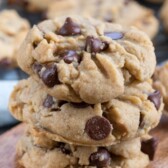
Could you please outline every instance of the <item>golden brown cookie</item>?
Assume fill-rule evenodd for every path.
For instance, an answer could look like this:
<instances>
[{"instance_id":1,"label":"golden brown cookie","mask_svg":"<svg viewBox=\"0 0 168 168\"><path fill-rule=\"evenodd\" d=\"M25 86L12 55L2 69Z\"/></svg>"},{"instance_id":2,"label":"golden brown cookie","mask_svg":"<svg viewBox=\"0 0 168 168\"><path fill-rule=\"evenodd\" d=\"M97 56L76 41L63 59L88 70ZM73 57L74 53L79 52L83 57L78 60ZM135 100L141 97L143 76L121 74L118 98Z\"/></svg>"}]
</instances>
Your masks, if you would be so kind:
<instances>
[{"instance_id":1,"label":"golden brown cookie","mask_svg":"<svg viewBox=\"0 0 168 168\"><path fill-rule=\"evenodd\" d=\"M103 168L101 167L110 168L144 168L148 165L149 161L148 156L141 152L140 147L141 149L140 139L134 139L130 141L126 141L120 144L115 146L101 147L90 147L76 146L63 143L55 142L52 147L47 148L48 140L38 132L37 131L33 138L30 134L25 135L20 141L17 146L17 156L19 164L25 168L35 168L39 167L50 168L65 168L69 167L74 168L80 168L84 167L87 168L98 167ZM45 138L45 143L44 141Z\"/></svg>"},{"instance_id":2,"label":"golden brown cookie","mask_svg":"<svg viewBox=\"0 0 168 168\"><path fill-rule=\"evenodd\" d=\"M57 100L47 94L41 85L31 78L21 81L15 88L11 96L9 107L11 112L14 117L21 121L24 121L31 124L45 134L50 139L57 141L65 142L71 144L83 145L87 146L91 145L100 146L105 146L117 143L122 140L126 140L142 136L148 133L150 129L155 127L159 122L163 106L161 97L158 91L154 91L148 81L141 83L134 83L128 87L126 87L124 94L106 103L93 105L82 102L83 103L75 103Z\"/></svg>"},{"instance_id":3,"label":"golden brown cookie","mask_svg":"<svg viewBox=\"0 0 168 168\"><path fill-rule=\"evenodd\" d=\"M117 23L127 27L134 26L138 28L148 34L150 38L152 38L157 34L159 25L158 21L154 15L154 13L152 10L140 5L136 1L124 0L71 0L57 0L48 5L48 9L46 14L48 18L52 19L59 16L66 15L79 14L83 16L90 16L97 19L109 22Z\"/></svg>"},{"instance_id":4,"label":"golden brown cookie","mask_svg":"<svg viewBox=\"0 0 168 168\"><path fill-rule=\"evenodd\" d=\"M17 55L17 51L29 30L29 25L28 21L22 18L13 10L4 10L0 12L0 52L1 50L0 57L0 68L5 67L13 67L17 66L16 55Z\"/></svg>"},{"instance_id":5,"label":"golden brown cookie","mask_svg":"<svg viewBox=\"0 0 168 168\"><path fill-rule=\"evenodd\" d=\"M156 63L153 45L147 35L135 28L125 29L118 25L80 17L76 16L70 17L61 17L54 20L45 21L32 28L24 42L20 48L17 60L20 67L42 85L46 92L59 100L62 100L74 102L81 102L83 101L87 103L93 104L106 102L124 93L124 86L134 81L143 81L150 78L154 72Z\"/></svg>"}]
</instances>

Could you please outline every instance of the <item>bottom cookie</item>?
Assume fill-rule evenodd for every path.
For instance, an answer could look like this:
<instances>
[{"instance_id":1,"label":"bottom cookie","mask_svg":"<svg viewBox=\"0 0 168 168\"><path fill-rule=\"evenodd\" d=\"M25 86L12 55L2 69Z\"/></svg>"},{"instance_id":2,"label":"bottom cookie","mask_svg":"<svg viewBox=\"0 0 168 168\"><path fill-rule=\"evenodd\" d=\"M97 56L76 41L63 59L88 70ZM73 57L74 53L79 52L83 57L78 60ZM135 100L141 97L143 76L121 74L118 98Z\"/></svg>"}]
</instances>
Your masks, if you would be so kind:
<instances>
[{"instance_id":1,"label":"bottom cookie","mask_svg":"<svg viewBox=\"0 0 168 168\"><path fill-rule=\"evenodd\" d=\"M138 138L130 141L126 141L116 145L105 147L86 147L70 145L63 143L52 141L43 136L40 132L33 131L33 137L28 133L21 139L17 146L17 157L19 165L25 168L97 168L138 168L145 168L149 164L149 160L148 156L140 151L141 146L140 143L140 139Z\"/></svg>"}]
</instances>

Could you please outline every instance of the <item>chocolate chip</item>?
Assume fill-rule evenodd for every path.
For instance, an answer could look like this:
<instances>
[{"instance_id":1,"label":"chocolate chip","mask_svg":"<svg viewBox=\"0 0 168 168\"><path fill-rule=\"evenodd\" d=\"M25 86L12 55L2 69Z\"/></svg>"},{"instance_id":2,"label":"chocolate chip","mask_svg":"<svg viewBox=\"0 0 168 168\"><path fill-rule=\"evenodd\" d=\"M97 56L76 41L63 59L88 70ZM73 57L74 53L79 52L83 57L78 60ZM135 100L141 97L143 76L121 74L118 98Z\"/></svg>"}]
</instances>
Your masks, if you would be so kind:
<instances>
[{"instance_id":1,"label":"chocolate chip","mask_svg":"<svg viewBox=\"0 0 168 168\"><path fill-rule=\"evenodd\" d=\"M113 40L117 40L123 38L124 34L120 32L106 32L104 35L112 39Z\"/></svg>"},{"instance_id":2,"label":"chocolate chip","mask_svg":"<svg viewBox=\"0 0 168 168\"><path fill-rule=\"evenodd\" d=\"M155 152L158 144L158 140L156 138L152 138L146 141L142 141L141 146L141 151L149 156L149 159L152 160L154 159Z\"/></svg>"},{"instance_id":3,"label":"chocolate chip","mask_svg":"<svg viewBox=\"0 0 168 168\"><path fill-rule=\"evenodd\" d=\"M2 58L4 59L0 60L0 67L7 68L9 68L12 64L12 62L7 58Z\"/></svg>"},{"instance_id":4,"label":"chocolate chip","mask_svg":"<svg viewBox=\"0 0 168 168\"><path fill-rule=\"evenodd\" d=\"M148 100L150 100L155 106L157 110L160 108L161 102L161 96L160 92L156 90L156 91L148 95Z\"/></svg>"},{"instance_id":5,"label":"chocolate chip","mask_svg":"<svg viewBox=\"0 0 168 168\"><path fill-rule=\"evenodd\" d=\"M106 150L108 149L103 148L99 148L97 152L91 154L89 159L91 167L92 166L96 166L98 168L108 167L110 165L111 159L110 153Z\"/></svg>"},{"instance_id":6,"label":"chocolate chip","mask_svg":"<svg viewBox=\"0 0 168 168\"><path fill-rule=\"evenodd\" d=\"M43 106L47 108L51 108L54 103L53 98L52 96L48 95L47 96L43 103Z\"/></svg>"},{"instance_id":7,"label":"chocolate chip","mask_svg":"<svg viewBox=\"0 0 168 168\"><path fill-rule=\"evenodd\" d=\"M41 66L43 65L37 62L35 62L32 66L32 68L35 73L39 75L40 72L43 66Z\"/></svg>"},{"instance_id":8,"label":"chocolate chip","mask_svg":"<svg viewBox=\"0 0 168 168\"><path fill-rule=\"evenodd\" d=\"M84 102L80 102L82 103L72 103L70 104L76 108L85 108L90 106L91 105Z\"/></svg>"},{"instance_id":9,"label":"chocolate chip","mask_svg":"<svg viewBox=\"0 0 168 168\"><path fill-rule=\"evenodd\" d=\"M33 47L36 48L38 46L39 42L35 41L33 43Z\"/></svg>"},{"instance_id":10,"label":"chocolate chip","mask_svg":"<svg viewBox=\"0 0 168 168\"><path fill-rule=\"evenodd\" d=\"M47 67L46 68L46 69L42 74L41 76L42 80L46 86L50 87L50 88L56 85L57 84L59 84L58 73L57 74L57 69L56 65L51 65Z\"/></svg>"},{"instance_id":11,"label":"chocolate chip","mask_svg":"<svg viewBox=\"0 0 168 168\"><path fill-rule=\"evenodd\" d=\"M65 104L69 102L66 101L59 101L58 104L59 108L60 107Z\"/></svg>"},{"instance_id":12,"label":"chocolate chip","mask_svg":"<svg viewBox=\"0 0 168 168\"><path fill-rule=\"evenodd\" d=\"M80 57L77 53L76 51L72 50L67 50L69 51L65 51L65 52L61 54L61 57L63 57L63 59L65 62L65 63L69 64L73 62L80 62Z\"/></svg>"},{"instance_id":13,"label":"chocolate chip","mask_svg":"<svg viewBox=\"0 0 168 168\"><path fill-rule=\"evenodd\" d=\"M73 20L69 17L68 17L65 22L63 26L62 26L58 32L59 35L66 36L77 35L81 34L81 30L79 25L73 22Z\"/></svg>"},{"instance_id":14,"label":"chocolate chip","mask_svg":"<svg viewBox=\"0 0 168 168\"><path fill-rule=\"evenodd\" d=\"M67 101L63 101L59 100L61 101L57 101L57 107L52 108L51 111L56 112L61 111L61 106L62 106L67 103L69 103Z\"/></svg>"},{"instance_id":15,"label":"chocolate chip","mask_svg":"<svg viewBox=\"0 0 168 168\"><path fill-rule=\"evenodd\" d=\"M57 147L59 147L61 149L62 153L66 154L70 154L72 152L70 150L66 148L66 144L61 142L60 143L59 142Z\"/></svg>"},{"instance_id":16,"label":"chocolate chip","mask_svg":"<svg viewBox=\"0 0 168 168\"><path fill-rule=\"evenodd\" d=\"M142 128L140 129L144 128L145 125L144 116L141 112L140 117L139 127Z\"/></svg>"},{"instance_id":17,"label":"chocolate chip","mask_svg":"<svg viewBox=\"0 0 168 168\"><path fill-rule=\"evenodd\" d=\"M94 38L93 36L89 36L86 38L86 42L85 49L86 51L92 53L98 53L107 49L108 47L108 43L106 42L104 42L97 38Z\"/></svg>"},{"instance_id":18,"label":"chocolate chip","mask_svg":"<svg viewBox=\"0 0 168 168\"><path fill-rule=\"evenodd\" d=\"M92 118L87 121L85 128L85 130L89 137L93 139L98 141L99 140L105 139L110 133L112 129L112 127L109 121L103 117L97 116L96 116Z\"/></svg>"}]
</instances>

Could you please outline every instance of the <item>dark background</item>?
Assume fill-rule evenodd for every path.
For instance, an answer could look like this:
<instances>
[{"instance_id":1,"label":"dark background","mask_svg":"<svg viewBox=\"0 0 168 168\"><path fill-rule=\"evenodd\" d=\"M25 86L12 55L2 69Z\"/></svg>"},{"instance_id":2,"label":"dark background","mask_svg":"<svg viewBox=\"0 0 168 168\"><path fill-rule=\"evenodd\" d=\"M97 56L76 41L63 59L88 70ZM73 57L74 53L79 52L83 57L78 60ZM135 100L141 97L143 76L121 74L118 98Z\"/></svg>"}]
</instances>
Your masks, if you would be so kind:
<instances>
[{"instance_id":1,"label":"dark background","mask_svg":"<svg viewBox=\"0 0 168 168\"><path fill-rule=\"evenodd\" d=\"M160 63L168 59L168 35L165 34L162 25L161 21L160 24L159 32L155 38L153 39L153 43L155 47L155 51L157 58L158 63ZM11 6L7 5L7 1L5 0L0 0L0 10L5 9L16 9L22 17L26 18L30 21L31 25L35 24L42 20L43 20L43 18L44 14L40 13L29 13L22 9L17 6ZM20 69L8 70L0 69L0 80L13 80L22 79L26 77L25 73L23 73ZM144 0L139 0L139 3L152 9L155 11L155 15L159 18L159 12L162 5L163 4L153 4L144 2ZM4 132L12 127L18 123L14 123L16 124L10 124L2 128L0 128L0 134ZM11 71L15 71L17 75L17 76L14 77L10 79L6 79L6 74L10 73Z\"/></svg>"}]
</instances>

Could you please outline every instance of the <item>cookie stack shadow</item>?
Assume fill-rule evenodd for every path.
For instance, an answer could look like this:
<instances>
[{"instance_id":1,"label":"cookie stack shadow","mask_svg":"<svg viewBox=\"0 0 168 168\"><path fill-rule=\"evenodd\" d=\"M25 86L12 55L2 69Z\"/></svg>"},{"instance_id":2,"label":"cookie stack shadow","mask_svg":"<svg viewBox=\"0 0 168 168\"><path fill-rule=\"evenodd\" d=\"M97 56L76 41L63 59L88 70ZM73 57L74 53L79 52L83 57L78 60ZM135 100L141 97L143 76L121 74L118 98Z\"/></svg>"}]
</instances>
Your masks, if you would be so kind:
<instances>
[{"instance_id":1,"label":"cookie stack shadow","mask_svg":"<svg viewBox=\"0 0 168 168\"><path fill-rule=\"evenodd\" d=\"M154 72L156 60L152 43L146 34L134 28L126 29L119 25L103 22L89 18L84 18L77 16L71 16L69 17L61 17L54 20L48 20L41 23L31 29L19 50L17 60L20 68L31 76L28 79L20 81L12 93L9 104L10 110L13 116L19 120L27 123L27 129L24 136L19 142L17 146L17 153L18 163L25 168L86 168L96 167L101 168L145 168L154 157L154 150L157 141L148 134L151 129L157 126L161 116L163 104L160 92L153 89L151 78Z\"/></svg>"}]
</instances>

